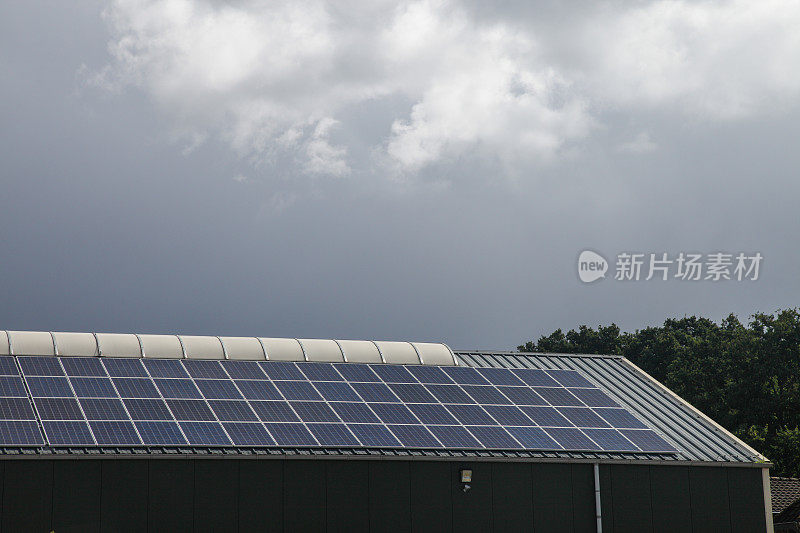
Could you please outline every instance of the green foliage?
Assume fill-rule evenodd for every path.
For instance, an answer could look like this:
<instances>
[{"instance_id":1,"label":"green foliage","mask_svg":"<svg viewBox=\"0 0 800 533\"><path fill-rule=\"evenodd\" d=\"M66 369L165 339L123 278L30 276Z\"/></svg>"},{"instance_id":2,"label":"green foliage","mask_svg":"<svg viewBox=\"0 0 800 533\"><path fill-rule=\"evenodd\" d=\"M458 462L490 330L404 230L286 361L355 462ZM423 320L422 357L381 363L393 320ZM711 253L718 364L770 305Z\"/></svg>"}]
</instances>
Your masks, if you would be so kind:
<instances>
[{"instance_id":1,"label":"green foliage","mask_svg":"<svg viewBox=\"0 0 800 533\"><path fill-rule=\"evenodd\" d=\"M775 464L773 475L800 477L800 311L788 308L773 315L760 313L753 315L749 324L744 324L733 314L718 323L699 317L666 320L662 326L645 328L631 333L621 332L618 325L600 326L596 329L584 325L564 333L561 329L517 347L520 352L611 354L623 355L766 456Z\"/></svg>"}]
</instances>

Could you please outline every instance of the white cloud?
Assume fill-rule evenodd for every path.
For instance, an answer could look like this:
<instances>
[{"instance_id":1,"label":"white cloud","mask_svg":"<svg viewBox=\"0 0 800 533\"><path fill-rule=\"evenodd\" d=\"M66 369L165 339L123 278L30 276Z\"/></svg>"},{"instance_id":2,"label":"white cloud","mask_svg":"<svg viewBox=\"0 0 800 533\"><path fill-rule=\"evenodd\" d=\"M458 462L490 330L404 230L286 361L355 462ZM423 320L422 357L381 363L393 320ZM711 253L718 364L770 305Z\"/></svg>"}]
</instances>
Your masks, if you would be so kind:
<instances>
[{"instance_id":1,"label":"white cloud","mask_svg":"<svg viewBox=\"0 0 800 533\"><path fill-rule=\"evenodd\" d=\"M116 0L105 13L112 31L111 62L92 81L109 89L137 86L167 114L189 151L210 137L224 140L240 156L259 164L285 152L299 159L299 168L308 174L346 176L358 162L350 161L349 145L332 141L333 126L347 130L346 111L366 102L398 98L411 104L391 118L385 138L365 139L403 172L412 173L434 162L475 153L507 164L556 158L565 145L589 135L598 119L592 110L611 106L628 113L647 108L726 121L783 108L800 96L800 37L800 3L796 0L765 0L761 2L662 1L614 5L586 17L581 24L564 24L570 60L559 59L558 43L545 43L512 13L486 23L456 1L338 3L316 0L277 3L264 0L213 2L209 0ZM648 133L619 149L645 151L653 149Z\"/></svg>"}]
</instances>

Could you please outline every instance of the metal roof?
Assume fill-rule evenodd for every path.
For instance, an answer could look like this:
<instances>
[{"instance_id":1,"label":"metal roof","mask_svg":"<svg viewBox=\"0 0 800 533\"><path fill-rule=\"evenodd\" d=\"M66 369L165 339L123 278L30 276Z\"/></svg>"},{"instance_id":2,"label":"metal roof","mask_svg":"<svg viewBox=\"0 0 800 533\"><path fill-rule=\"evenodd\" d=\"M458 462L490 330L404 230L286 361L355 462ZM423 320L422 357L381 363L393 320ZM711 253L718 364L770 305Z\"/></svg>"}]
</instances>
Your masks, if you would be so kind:
<instances>
[{"instance_id":1,"label":"metal roof","mask_svg":"<svg viewBox=\"0 0 800 533\"><path fill-rule=\"evenodd\" d=\"M769 466L768 460L763 456L626 359L619 356L501 352L454 352L460 364L482 367L561 369L582 371L614 399L654 429L678 449L678 460L711 464L731 464Z\"/></svg>"}]
</instances>

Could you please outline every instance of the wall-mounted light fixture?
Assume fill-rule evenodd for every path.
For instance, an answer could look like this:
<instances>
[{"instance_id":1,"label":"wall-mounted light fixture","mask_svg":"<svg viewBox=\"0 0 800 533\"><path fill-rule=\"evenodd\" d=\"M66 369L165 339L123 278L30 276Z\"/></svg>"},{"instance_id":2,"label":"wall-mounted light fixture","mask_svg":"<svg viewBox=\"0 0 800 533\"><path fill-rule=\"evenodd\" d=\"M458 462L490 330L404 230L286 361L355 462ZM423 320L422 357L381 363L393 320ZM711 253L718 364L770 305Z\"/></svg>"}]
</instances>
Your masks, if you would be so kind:
<instances>
[{"instance_id":1,"label":"wall-mounted light fixture","mask_svg":"<svg viewBox=\"0 0 800 533\"><path fill-rule=\"evenodd\" d=\"M462 485L462 491L465 492L469 491L471 489L472 477L472 469L460 469L460 478Z\"/></svg>"}]
</instances>

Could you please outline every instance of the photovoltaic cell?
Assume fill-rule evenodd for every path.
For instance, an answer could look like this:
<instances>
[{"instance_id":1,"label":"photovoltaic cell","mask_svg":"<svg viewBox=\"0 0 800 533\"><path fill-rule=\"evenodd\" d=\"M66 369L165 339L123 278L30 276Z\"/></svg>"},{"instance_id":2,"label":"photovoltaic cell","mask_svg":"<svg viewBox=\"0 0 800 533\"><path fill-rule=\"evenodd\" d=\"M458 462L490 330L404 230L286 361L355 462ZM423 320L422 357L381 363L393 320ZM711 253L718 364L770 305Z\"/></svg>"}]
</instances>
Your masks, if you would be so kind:
<instances>
[{"instance_id":1,"label":"photovoltaic cell","mask_svg":"<svg viewBox=\"0 0 800 533\"><path fill-rule=\"evenodd\" d=\"M273 380L306 380L305 376L297 367L294 363L277 361L272 361L268 362L263 362L259 363L263 371Z\"/></svg>"},{"instance_id":2,"label":"photovoltaic cell","mask_svg":"<svg viewBox=\"0 0 800 533\"><path fill-rule=\"evenodd\" d=\"M488 385L489 383L478 371L473 368L465 367L446 367L442 370L451 377L453 381L459 384L469 384Z\"/></svg>"},{"instance_id":3,"label":"photovoltaic cell","mask_svg":"<svg viewBox=\"0 0 800 533\"><path fill-rule=\"evenodd\" d=\"M596 386L583 377L578 371L570 370L547 370L547 373L556 380L563 386L568 387L584 387L595 388Z\"/></svg>"},{"instance_id":4,"label":"photovoltaic cell","mask_svg":"<svg viewBox=\"0 0 800 533\"><path fill-rule=\"evenodd\" d=\"M288 400L322 400L322 398L316 391L309 381L277 381L275 384L283 396Z\"/></svg>"},{"instance_id":5,"label":"photovoltaic cell","mask_svg":"<svg viewBox=\"0 0 800 533\"><path fill-rule=\"evenodd\" d=\"M41 420L81 420L85 418L82 413L77 400L70 398L34 398L34 404Z\"/></svg>"},{"instance_id":6,"label":"photovoltaic cell","mask_svg":"<svg viewBox=\"0 0 800 533\"><path fill-rule=\"evenodd\" d=\"M89 424L94 435L99 445L140 445L141 441L138 436L133 423L125 421L90 421Z\"/></svg>"},{"instance_id":7,"label":"photovoltaic cell","mask_svg":"<svg viewBox=\"0 0 800 533\"><path fill-rule=\"evenodd\" d=\"M0 420L35 420L35 415L31 406L28 398L2 397L0 400Z\"/></svg>"},{"instance_id":8,"label":"photovoltaic cell","mask_svg":"<svg viewBox=\"0 0 800 533\"><path fill-rule=\"evenodd\" d=\"M583 406L584 404L567 390L562 388L550 388L538 387L533 389L553 406Z\"/></svg>"},{"instance_id":9,"label":"photovoltaic cell","mask_svg":"<svg viewBox=\"0 0 800 533\"><path fill-rule=\"evenodd\" d=\"M264 380L235 380L236 385L247 400L282 400L283 398L275 386L271 382Z\"/></svg>"},{"instance_id":10,"label":"photovoltaic cell","mask_svg":"<svg viewBox=\"0 0 800 533\"><path fill-rule=\"evenodd\" d=\"M504 428L495 426L475 426L468 429L486 448L495 449L517 449L522 447Z\"/></svg>"},{"instance_id":11,"label":"photovoltaic cell","mask_svg":"<svg viewBox=\"0 0 800 533\"><path fill-rule=\"evenodd\" d=\"M303 424L295 423L267 423L264 425L279 445L305 445L316 446L318 443L314 437Z\"/></svg>"},{"instance_id":12,"label":"photovoltaic cell","mask_svg":"<svg viewBox=\"0 0 800 533\"><path fill-rule=\"evenodd\" d=\"M216 417L204 400L184 400L172 399L166 401L170 411L176 420L181 421L215 421ZM160 416L149 419L165 420L170 418L166 410L159 411Z\"/></svg>"},{"instance_id":13,"label":"photovoltaic cell","mask_svg":"<svg viewBox=\"0 0 800 533\"><path fill-rule=\"evenodd\" d=\"M189 444L198 445L208 445L212 446L219 445L230 445L231 443L220 424L216 422L187 422L179 422L179 424L184 433Z\"/></svg>"},{"instance_id":14,"label":"photovoltaic cell","mask_svg":"<svg viewBox=\"0 0 800 533\"><path fill-rule=\"evenodd\" d=\"M172 416L163 400L159 399L124 399L123 402L133 420L171 420Z\"/></svg>"},{"instance_id":15,"label":"photovoltaic cell","mask_svg":"<svg viewBox=\"0 0 800 533\"><path fill-rule=\"evenodd\" d=\"M427 391L423 385L417 384L389 384L389 388L404 402L409 403L438 403L438 401Z\"/></svg>"},{"instance_id":16,"label":"photovoltaic cell","mask_svg":"<svg viewBox=\"0 0 800 533\"><path fill-rule=\"evenodd\" d=\"M370 365L373 371L386 383L417 383L417 381L411 373L402 366L392 365Z\"/></svg>"},{"instance_id":17,"label":"photovoltaic cell","mask_svg":"<svg viewBox=\"0 0 800 533\"><path fill-rule=\"evenodd\" d=\"M0 420L0 444L14 446L31 446L44 444L44 442L37 421Z\"/></svg>"},{"instance_id":18,"label":"photovoltaic cell","mask_svg":"<svg viewBox=\"0 0 800 533\"><path fill-rule=\"evenodd\" d=\"M500 393L496 387L489 386L469 385L464 385L463 388L478 404L511 404L510 400Z\"/></svg>"},{"instance_id":19,"label":"photovoltaic cell","mask_svg":"<svg viewBox=\"0 0 800 533\"><path fill-rule=\"evenodd\" d=\"M405 405L399 404L389 404L376 403L368 405L375 413L384 423L405 424L419 424L419 420L415 416Z\"/></svg>"},{"instance_id":20,"label":"photovoltaic cell","mask_svg":"<svg viewBox=\"0 0 800 533\"><path fill-rule=\"evenodd\" d=\"M257 421L258 419L255 414L250 408L247 402L243 401L227 400L209 400L208 403L213 411L221 421Z\"/></svg>"},{"instance_id":21,"label":"photovoltaic cell","mask_svg":"<svg viewBox=\"0 0 800 533\"><path fill-rule=\"evenodd\" d=\"M676 451L674 447L665 440L657 435L653 430L631 430L621 429L621 433L643 451L650 452L654 452L658 451L665 452L671 452Z\"/></svg>"},{"instance_id":22,"label":"photovoltaic cell","mask_svg":"<svg viewBox=\"0 0 800 533\"><path fill-rule=\"evenodd\" d=\"M505 429L526 449L543 450L557 450L561 447L540 428L527 426L528 427L509 427Z\"/></svg>"},{"instance_id":23,"label":"photovoltaic cell","mask_svg":"<svg viewBox=\"0 0 800 533\"><path fill-rule=\"evenodd\" d=\"M343 381L343 379L339 373L335 370L332 364L328 363L298 363L297 366L306 377L308 379L312 381Z\"/></svg>"},{"instance_id":24,"label":"photovoltaic cell","mask_svg":"<svg viewBox=\"0 0 800 533\"><path fill-rule=\"evenodd\" d=\"M604 450L627 451L635 451L638 449L632 443L616 430L612 429L605 429L585 428L581 430Z\"/></svg>"},{"instance_id":25,"label":"photovoltaic cell","mask_svg":"<svg viewBox=\"0 0 800 533\"><path fill-rule=\"evenodd\" d=\"M620 405L599 389L577 388L570 388L569 391L576 396L585 404L591 407L618 407Z\"/></svg>"},{"instance_id":26,"label":"photovoltaic cell","mask_svg":"<svg viewBox=\"0 0 800 533\"><path fill-rule=\"evenodd\" d=\"M93 438L86 422L55 420L57 421L43 421L42 423L46 437L49 443L54 446L67 445L86 445L90 446L96 444Z\"/></svg>"},{"instance_id":27,"label":"photovoltaic cell","mask_svg":"<svg viewBox=\"0 0 800 533\"><path fill-rule=\"evenodd\" d=\"M445 406L463 425L478 425L497 424L480 406L474 405L447 405Z\"/></svg>"},{"instance_id":28,"label":"photovoltaic cell","mask_svg":"<svg viewBox=\"0 0 800 533\"><path fill-rule=\"evenodd\" d=\"M191 377L196 378L219 379L225 379L229 377L220 365L219 361L209 360L182 360L183 365Z\"/></svg>"},{"instance_id":29,"label":"photovoltaic cell","mask_svg":"<svg viewBox=\"0 0 800 533\"><path fill-rule=\"evenodd\" d=\"M352 386L365 402L398 402L400 401L384 383L351 383Z\"/></svg>"},{"instance_id":30,"label":"photovoltaic cell","mask_svg":"<svg viewBox=\"0 0 800 533\"><path fill-rule=\"evenodd\" d=\"M77 397L96 398L110 398L117 397L117 393L114 388L110 379L106 378L88 377L76 377L70 379L73 388Z\"/></svg>"},{"instance_id":31,"label":"photovoltaic cell","mask_svg":"<svg viewBox=\"0 0 800 533\"><path fill-rule=\"evenodd\" d=\"M317 382L313 384L325 400L332 401L359 401L360 398L349 384L342 382Z\"/></svg>"},{"instance_id":32,"label":"photovoltaic cell","mask_svg":"<svg viewBox=\"0 0 800 533\"><path fill-rule=\"evenodd\" d=\"M575 450L600 450L599 446L592 441L580 430L576 428L546 428L547 433L559 443L564 449Z\"/></svg>"},{"instance_id":33,"label":"photovoltaic cell","mask_svg":"<svg viewBox=\"0 0 800 533\"><path fill-rule=\"evenodd\" d=\"M460 387L456 385L442 385L430 384L425 387L442 403L464 404L475 403L475 401Z\"/></svg>"},{"instance_id":34,"label":"photovoltaic cell","mask_svg":"<svg viewBox=\"0 0 800 533\"><path fill-rule=\"evenodd\" d=\"M111 378L121 398L157 398L161 396L150 379L140 378Z\"/></svg>"},{"instance_id":35,"label":"photovoltaic cell","mask_svg":"<svg viewBox=\"0 0 800 533\"><path fill-rule=\"evenodd\" d=\"M88 420L125 420L129 419L128 415L122 403L119 399L107 399L86 398L78 400L85 415Z\"/></svg>"},{"instance_id":36,"label":"photovoltaic cell","mask_svg":"<svg viewBox=\"0 0 800 533\"><path fill-rule=\"evenodd\" d=\"M32 396L37 397L72 397L73 393L66 378L62 377L27 377L25 378Z\"/></svg>"},{"instance_id":37,"label":"photovoltaic cell","mask_svg":"<svg viewBox=\"0 0 800 533\"><path fill-rule=\"evenodd\" d=\"M516 406L491 405L487 405L483 407L500 425L507 426L528 426L535 425L533 421L529 418Z\"/></svg>"},{"instance_id":38,"label":"photovoltaic cell","mask_svg":"<svg viewBox=\"0 0 800 533\"><path fill-rule=\"evenodd\" d=\"M647 426L640 421L626 410L619 408L596 408L595 411L598 415L605 419L612 427L619 428L624 428L647 429Z\"/></svg>"},{"instance_id":39,"label":"photovoltaic cell","mask_svg":"<svg viewBox=\"0 0 800 533\"><path fill-rule=\"evenodd\" d=\"M553 427L574 427L574 425L566 418L562 415L553 407L527 406L522 406L521 409L525 414L540 426Z\"/></svg>"},{"instance_id":40,"label":"photovoltaic cell","mask_svg":"<svg viewBox=\"0 0 800 533\"><path fill-rule=\"evenodd\" d=\"M0 375L7 376L13 376L20 375L14 357L6 356L0 356Z\"/></svg>"},{"instance_id":41,"label":"photovoltaic cell","mask_svg":"<svg viewBox=\"0 0 800 533\"><path fill-rule=\"evenodd\" d=\"M229 380L205 379L195 381L203 396L208 399L242 399L243 397L237 389L233 381Z\"/></svg>"},{"instance_id":42,"label":"photovoltaic cell","mask_svg":"<svg viewBox=\"0 0 800 533\"><path fill-rule=\"evenodd\" d=\"M0 395L4 397L27 397L27 393L21 377L3 376L0 379Z\"/></svg>"},{"instance_id":43,"label":"photovoltaic cell","mask_svg":"<svg viewBox=\"0 0 800 533\"><path fill-rule=\"evenodd\" d=\"M546 401L534 391L527 387L505 386L501 386L497 389L514 404L517 405L548 405Z\"/></svg>"},{"instance_id":44,"label":"photovoltaic cell","mask_svg":"<svg viewBox=\"0 0 800 533\"><path fill-rule=\"evenodd\" d=\"M200 399L202 396L192 380L188 379L163 379L157 378L153 380L156 386L164 398Z\"/></svg>"},{"instance_id":45,"label":"photovoltaic cell","mask_svg":"<svg viewBox=\"0 0 800 533\"><path fill-rule=\"evenodd\" d=\"M287 402L279 401L250 401L250 405L262 422L294 422L299 421L299 419Z\"/></svg>"},{"instance_id":46,"label":"photovoltaic cell","mask_svg":"<svg viewBox=\"0 0 800 533\"><path fill-rule=\"evenodd\" d=\"M407 369L419 382L427 384L453 384L452 379L439 368L432 366L426 366L416 365L407 367Z\"/></svg>"},{"instance_id":47,"label":"photovoltaic cell","mask_svg":"<svg viewBox=\"0 0 800 533\"><path fill-rule=\"evenodd\" d=\"M451 448L481 448L482 446L467 429L461 426L445 425L435 425L427 427L441 443L444 447Z\"/></svg>"},{"instance_id":48,"label":"photovoltaic cell","mask_svg":"<svg viewBox=\"0 0 800 533\"><path fill-rule=\"evenodd\" d=\"M254 361L244 361L228 360L219 362L232 379L249 379L264 380L268 378L261 368L258 363Z\"/></svg>"},{"instance_id":49,"label":"photovoltaic cell","mask_svg":"<svg viewBox=\"0 0 800 533\"><path fill-rule=\"evenodd\" d=\"M355 402L332 402L331 407L344 422L353 423L379 423L380 421L372 411L365 403Z\"/></svg>"},{"instance_id":50,"label":"photovoltaic cell","mask_svg":"<svg viewBox=\"0 0 800 533\"><path fill-rule=\"evenodd\" d=\"M227 422L222 425L235 445L244 446L273 446L275 442L263 426L259 423Z\"/></svg>"},{"instance_id":51,"label":"photovoltaic cell","mask_svg":"<svg viewBox=\"0 0 800 533\"><path fill-rule=\"evenodd\" d=\"M561 386L555 380L542 370L536 369L511 369L512 372L529 386L539 386L556 387Z\"/></svg>"},{"instance_id":52,"label":"photovoltaic cell","mask_svg":"<svg viewBox=\"0 0 800 533\"><path fill-rule=\"evenodd\" d=\"M338 422L340 421L333 409L323 402L290 402L291 406L303 422Z\"/></svg>"},{"instance_id":53,"label":"photovoltaic cell","mask_svg":"<svg viewBox=\"0 0 800 533\"><path fill-rule=\"evenodd\" d=\"M478 371L484 378L494 385L519 386L525 385L525 383L508 369L498 368L479 368Z\"/></svg>"},{"instance_id":54,"label":"photovoltaic cell","mask_svg":"<svg viewBox=\"0 0 800 533\"><path fill-rule=\"evenodd\" d=\"M19 357L18 360L23 372L26 376L64 376L65 374L59 362L59 358L43 356L45 357Z\"/></svg>"},{"instance_id":55,"label":"photovoltaic cell","mask_svg":"<svg viewBox=\"0 0 800 533\"><path fill-rule=\"evenodd\" d=\"M402 445L387 428L386 426L377 424L348 424L349 428L356 438L360 441L363 446L372 447L399 447Z\"/></svg>"},{"instance_id":56,"label":"photovoltaic cell","mask_svg":"<svg viewBox=\"0 0 800 533\"><path fill-rule=\"evenodd\" d=\"M147 373L142 365L140 360L136 359L114 358L109 358L100 360L110 377L148 377Z\"/></svg>"},{"instance_id":57,"label":"photovoltaic cell","mask_svg":"<svg viewBox=\"0 0 800 533\"><path fill-rule=\"evenodd\" d=\"M411 404L407 406L423 424L445 424L454 425L460 423L452 415L452 414L441 405L435 404Z\"/></svg>"},{"instance_id":58,"label":"photovoltaic cell","mask_svg":"<svg viewBox=\"0 0 800 533\"><path fill-rule=\"evenodd\" d=\"M388 425L388 427L402 444L407 447L432 448L439 448L443 446L439 442L428 429L421 425Z\"/></svg>"},{"instance_id":59,"label":"photovoltaic cell","mask_svg":"<svg viewBox=\"0 0 800 533\"><path fill-rule=\"evenodd\" d=\"M320 445L327 446L358 446L359 442L350 432L344 424L329 424L312 423L307 424L308 428L316 438Z\"/></svg>"},{"instance_id":60,"label":"photovoltaic cell","mask_svg":"<svg viewBox=\"0 0 800 533\"><path fill-rule=\"evenodd\" d=\"M334 368L343 376L346 381L351 382L378 382L382 380L370 369L369 365L363 364L358 364L349 363L345 364L333 364Z\"/></svg>"},{"instance_id":61,"label":"photovoltaic cell","mask_svg":"<svg viewBox=\"0 0 800 533\"><path fill-rule=\"evenodd\" d=\"M136 421L135 425L142 439L143 445L161 445L165 446L172 445L181 445L187 443L176 422L146 421Z\"/></svg>"},{"instance_id":62,"label":"photovoltaic cell","mask_svg":"<svg viewBox=\"0 0 800 533\"><path fill-rule=\"evenodd\" d=\"M606 428L610 426L589 408L571 407L563 407L558 410L576 426L581 427L589 427Z\"/></svg>"},{"instance_id":63,"label":"photovoltaic cell","mask_svg":"<svg viewBox=\"0 0 800 533\"><path fill-rule=\"evenodd\" d=\"M79 357L71 357L69 358L61 358L62 365L68 376L101 377L106 377L106 372L99 358Z\"/></svg>"},{"instance_id":64,"label":"photovoltaic cell","mask_svg":"<svg viewBox=\"0 0 800 533\"><path fill-rule=\"evenodd\" d=\"M143 359L142 362L152 378L188 378L189 376L181 363L181 361L176 359Z\"/></svg>"}]
</instances>

